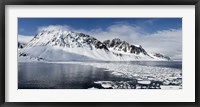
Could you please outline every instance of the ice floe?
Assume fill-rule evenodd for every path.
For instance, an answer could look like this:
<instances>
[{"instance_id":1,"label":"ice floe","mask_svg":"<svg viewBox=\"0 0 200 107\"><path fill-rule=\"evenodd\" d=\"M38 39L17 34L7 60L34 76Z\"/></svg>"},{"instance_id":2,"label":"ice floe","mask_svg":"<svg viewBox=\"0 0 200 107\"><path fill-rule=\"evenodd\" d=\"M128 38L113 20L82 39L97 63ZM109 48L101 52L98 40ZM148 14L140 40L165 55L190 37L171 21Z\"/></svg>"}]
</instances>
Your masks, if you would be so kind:
<instances>
[{"instance_id":1,"label":"ice floe","mask_svg":"<svg viewBox=\"0 0 200 107\"><path fill-rule=\"evenodd\" d=\"M99 68L103 68L108 69L105 71L111 71L113 75L114 75L126 78L133 79L137 80L137 84L135 84L141 88L148 88L162 89L163 88L165 89L168 87L168 89L172 89L167 86L169 86L173 88L174 89L174 86L180 87L175 89L181 89L182 85L182 70L180 69L163 67L149 66L137 65L129 63L107 63L97 62L89 63L91 62L86 62L84 63L79 63L83 65L88 65L93 66ZM118 89L121 84L122 85L124 86L120 88L130 88L130 83L126 81L120 84L120 82L112 82L112 83L103 81L105 82L103 82L101 83L102 87L108 88L109 87L115 88L118 87ZM116 86L117 83L119 86ZM162 86L162 88L161 88L161 84Z\"/></svg>"}]
</instances>

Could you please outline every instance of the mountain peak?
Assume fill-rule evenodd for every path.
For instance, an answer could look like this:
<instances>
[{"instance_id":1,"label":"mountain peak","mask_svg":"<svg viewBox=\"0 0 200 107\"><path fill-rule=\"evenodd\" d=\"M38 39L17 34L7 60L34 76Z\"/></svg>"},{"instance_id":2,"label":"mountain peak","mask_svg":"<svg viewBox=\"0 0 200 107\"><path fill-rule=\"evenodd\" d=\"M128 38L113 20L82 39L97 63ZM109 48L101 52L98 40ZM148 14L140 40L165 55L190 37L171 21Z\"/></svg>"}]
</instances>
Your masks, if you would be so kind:
<instances>
[{"instance_id":1,"label":"mountain peak","mask_svg":"<svg viewBox=\"0 0 200 107\"><path fill-rule=\"evenodd\" d=\"M53 46L67 48L86 48L90 50L97 49L103 49L107 51L108 51L107 47L101 42L95 38L91 36L81 33L76 33L71 31L67 31L62 29L56 30L52 28L48 29L45 29L43 30L34 37L32 41L27 45L30 46Z\"/></svg>"},{"instance_id":2,"label":"mountain peak","mask_svg":"<svg viewBox=\"0 0 200 107\"><path fill-rule=\"evenodd\" d=\"M102 43L102 42L95 38L89 35L82 33L77 33L58 27L49 27L48 29L46 28L41 30L41 32L36 35L25 47L20 50L20 53L30 55L35 57L47 59L52 60L70 60L64 58L68 58L76 60L87 58L91 59L104 60L126 60L145 59L153 59L153 57L149 56L147 52L143 49L141 45L135 46L136 45L131 45L125 41L120 40L119 38L115 38L112 40L107 40ZM155 56L156 57L160 55Z\"/></svg>"},{"instance_id":3,"label":"mountain peak","mask_svg":"<svg viewBox=\"0 0 200 107\"><path fill-rule=\"evenodd\" d=\"M160 53L156 53L152 56L156 56L155 57L164 59L171 60L170 57L167 56Z\"/></svg>"},{"instance_id":4,"label":"mountain peak","mask_svg":"<svg viewBox=\"0 0 200 107\"><path fill-rule=\"evenodd\" d=\"M141 54L148 55L146 51L143 49L141 45L136 46L134 45L130 45L128 42L120 40L119 38L114 38L114 39L110 41L111 40L107 40L103 42L108 48L114 51L119 51L125 53L134 54L138 54L136 55Z\"/></svg>"}]
</instances>

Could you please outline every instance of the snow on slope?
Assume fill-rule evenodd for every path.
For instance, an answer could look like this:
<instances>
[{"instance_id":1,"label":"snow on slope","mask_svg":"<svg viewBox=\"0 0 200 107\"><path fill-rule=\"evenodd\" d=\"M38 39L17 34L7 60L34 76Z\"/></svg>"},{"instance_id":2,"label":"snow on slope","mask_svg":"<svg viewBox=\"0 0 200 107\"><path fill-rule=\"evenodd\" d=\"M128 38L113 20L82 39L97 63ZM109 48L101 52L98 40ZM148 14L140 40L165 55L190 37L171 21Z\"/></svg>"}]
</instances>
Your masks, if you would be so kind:
<instances>
[{"instance_id":1,"label":"snow on slope","mask_svg":"<svg viewBox=\"0 0 200 107\"><path fill-rule=\"evenodd\" d=\"M33 36L28 36L18 35L18 49L21 49L25 47L28 42L32 39L33 39Z\"/></svg>"},{"instance_id":2,"label":"snow on slope","mask_svg":"<svg viewBox=\"0 0 200 107\"><path fill-rule=\"evenodd\" d=\"M113 52L118 52L124 54L130 54L128 55L137 54L135 55L141 54L146 55L148 56L147 52L143 49L141 45L137 46L138 45L131 45L125 41L120 40L119 38L116 38L112 40L107 40L103 42L109 49L110 50L115 51Z\"/></svg>"},{"instance_id":3,"label":"snow on slope","mask_svg":"<svg viewBox=\"0 0 200 107\"><path fill-rule=\"evenodd\" d=\"M155 59L147 54L145 50L141 47L137 47L132 45L129 48L131 54L126 54L128 53L121 51L113 50L112 51L110 47L106 46L108 44L103 43L95 38L91 36L81 33L77 33L69 31L65 31L61 29L45 29L36 35L23 49L19 50L19 54L23 54L22 53L33 56L38 58L42 58L46 59L50 61L59 61L80 60L94 60L115 61L123 61L144 60L154 60ZM117 50L118 48L119 50L119 46L115 44L112 44L118 46ZM158 60L160 60L158 57L157 61Z\"/></svg>"},{"instance_id":4,"label":"snow on slope","mask_svg":"<svg viewBox=\"0 0 200 107\"><path fill-rule=\"evenodd\" d=\"M25 44L27 44L32 38L33 40L33 36L28 36L18 35L18 42Z\"/></svg>"}]
</instances>

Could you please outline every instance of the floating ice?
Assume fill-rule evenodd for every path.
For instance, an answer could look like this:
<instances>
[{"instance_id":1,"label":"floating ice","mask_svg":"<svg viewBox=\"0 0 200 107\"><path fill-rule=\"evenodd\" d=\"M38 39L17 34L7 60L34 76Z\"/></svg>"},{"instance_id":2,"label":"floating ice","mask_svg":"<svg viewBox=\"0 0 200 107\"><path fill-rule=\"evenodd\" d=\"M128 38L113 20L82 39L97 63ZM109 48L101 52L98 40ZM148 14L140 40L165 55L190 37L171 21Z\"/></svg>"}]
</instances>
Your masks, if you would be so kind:
<instances>
[{"instance_id":1,"label":"floating ice","mask_svg":"<svg viewBox=\"0 0 200 107\"><path fill-rule=\"evenodd\" d=\"M150 81L138 81L139 84L150 84L152 82Z\"/></svg>"},{"instance_id":2,"label":"floating ice","mask_svg":"<svg viewBox=\"0 0 200 107\"><path fill-rule=\"evenodd\" d=\"M182 73L181 69L171 68L160 67L152 66L147 66L137 65L129 63L109 63L97 62L89 63L91 62L87 62L83 63L79 63L83 65L88 65L93 66L99 68L103 68L108 69L105 71L110 71L114 73L111 73L117 76L120 76L133 79L136 79L141 82L148 81L148 83L149 85L151 81L158 81L162 82L163 85L175 85L179 86L182 85Z\"/></svg>"}]
</instances>

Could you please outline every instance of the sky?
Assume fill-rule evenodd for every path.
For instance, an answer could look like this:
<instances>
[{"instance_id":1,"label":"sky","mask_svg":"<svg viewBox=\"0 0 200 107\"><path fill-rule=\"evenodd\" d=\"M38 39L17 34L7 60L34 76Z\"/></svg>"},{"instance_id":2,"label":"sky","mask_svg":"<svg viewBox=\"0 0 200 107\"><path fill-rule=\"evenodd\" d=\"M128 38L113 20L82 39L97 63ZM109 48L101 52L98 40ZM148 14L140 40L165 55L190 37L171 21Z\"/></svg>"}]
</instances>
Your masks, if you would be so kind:
<instances>
[{"instance_id":1,"label":"sky","mask_svg":"<svg viewBox=\"0 0 200 107\"><path fill-rule=\"evenodd\" d=\"M148 52L152 53L157 52L166 55L170 56L173 59L177 60L181 60L182 58L182 19L180 18L18 18L18 35L25 37L31 37L35 35L43 29L48 28L61 28L65 30L70 30L78 33L80 32L91 35L92 36L102 41L109 39L119 38L122 40L129 42L130 44L141 45Z\"/></svg>"}]
</instances>

